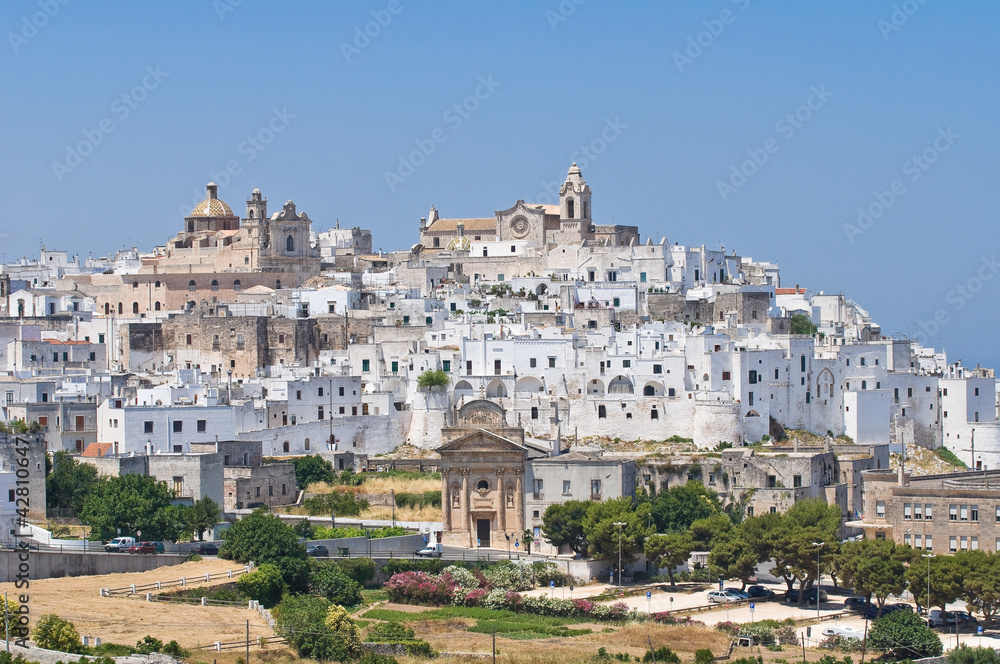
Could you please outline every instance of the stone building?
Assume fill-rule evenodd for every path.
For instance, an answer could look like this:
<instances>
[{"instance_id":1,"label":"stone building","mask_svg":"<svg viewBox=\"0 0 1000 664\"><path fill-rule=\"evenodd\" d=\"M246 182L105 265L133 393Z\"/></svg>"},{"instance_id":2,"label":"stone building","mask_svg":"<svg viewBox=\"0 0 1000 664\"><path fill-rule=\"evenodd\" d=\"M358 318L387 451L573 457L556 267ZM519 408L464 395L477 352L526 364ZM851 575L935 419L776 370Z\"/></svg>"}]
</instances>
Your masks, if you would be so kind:
<instances>
[{"instance_id":1,"label":"stone building","mask_svg":"<svg viewBox=\"0 0 1000 664\"><path fill-rule=\"evenodd\" d=\"M954 553L961 550L982 549L992 551L1000 551L1000 470L973 471L919 476L913 476L900 469L870 470L862 473L864 485L864 509L860 519L847 524L862 529L867 538L892 540L896 543L941 554Z\"/></svg>"},{"instance_id":2,"label":"stone building","mask_svg":"<svg viewBox=\"0 0 1000 664\"><path fill-rule=\"evenodd\" d=\"M28 492L27 499L28 518L32 520L42 520L46 518L45 437L43 433L14 434L0 433L0 461L4 470L13 470L16 474L17 481L26 481ZM1 539L8 539L8 533L0 533Z\"/></svg>"}]
</instances>

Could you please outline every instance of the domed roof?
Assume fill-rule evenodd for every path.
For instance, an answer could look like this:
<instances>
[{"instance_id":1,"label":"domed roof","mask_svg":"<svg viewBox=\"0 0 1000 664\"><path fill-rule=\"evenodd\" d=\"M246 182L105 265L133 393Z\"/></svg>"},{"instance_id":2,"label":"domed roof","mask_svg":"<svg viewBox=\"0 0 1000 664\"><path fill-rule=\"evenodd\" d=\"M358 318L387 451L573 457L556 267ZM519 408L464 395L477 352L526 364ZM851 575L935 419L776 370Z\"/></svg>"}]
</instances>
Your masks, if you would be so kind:
<instances>
[{"instance_id":1,"label":"domed roof","mask_svg":"<svg viewBox=\"0 0 1000 664\"><path fill-rule=\"evenodd\" d=\"M236 217L229 205L217 198L217 192L218 186L213 182L206 185L207 193L207 197L195 206L188 217Z\"/></svg>"},{"instance_id":2,"label":"domed roof","mask_svg":"<svg viewBox=\"0 0 1000 664\"><path fill-rule=\"evenodd\" d=\"M471 247L471 243L468 237L461 235L453 238L449 242L446 249L450 251L468 251Z\"/></svg>"}]
</instances>

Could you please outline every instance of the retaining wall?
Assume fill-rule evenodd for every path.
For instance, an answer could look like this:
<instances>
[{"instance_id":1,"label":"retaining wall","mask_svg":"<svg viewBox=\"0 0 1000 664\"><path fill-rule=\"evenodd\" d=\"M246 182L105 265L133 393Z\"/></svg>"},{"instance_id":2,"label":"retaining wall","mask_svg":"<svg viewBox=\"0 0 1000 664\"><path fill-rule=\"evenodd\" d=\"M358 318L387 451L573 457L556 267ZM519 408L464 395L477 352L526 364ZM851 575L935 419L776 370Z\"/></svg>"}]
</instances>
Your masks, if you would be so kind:
<instances>
[{"instance_id":1,"label":"retaining wall","mask_svg":"<svg viewBox=\"0 0 1000 664\"><path fill-rule=\"evenodd\" d=\"M113 574L118 573L142 572L165 566L181 564L186 556L173 554L110 554L102 552L17 551L7 550L0 550L0 582L8 582L15 581L22 565L27 563L29 580L50 578Z\"/></svg>"}]
</instances>

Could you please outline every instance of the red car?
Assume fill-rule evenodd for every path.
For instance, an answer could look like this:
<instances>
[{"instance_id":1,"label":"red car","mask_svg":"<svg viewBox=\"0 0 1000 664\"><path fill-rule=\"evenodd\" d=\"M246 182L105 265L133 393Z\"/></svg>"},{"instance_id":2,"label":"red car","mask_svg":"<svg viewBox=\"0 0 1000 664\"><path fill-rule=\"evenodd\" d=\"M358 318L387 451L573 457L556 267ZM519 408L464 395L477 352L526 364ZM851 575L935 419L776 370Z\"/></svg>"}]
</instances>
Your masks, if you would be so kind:
<instances>
[{"instance_id":1,"label":"red car","mask_svg":"<svg viewBox=\"0 0 1000 664\"><path fill-rule=\"evenodd\" d=\"M156 553L157 549L153 542L140 542L128 548L128 553L133 554L149 554Z\"/></svg>"}]
</instances>

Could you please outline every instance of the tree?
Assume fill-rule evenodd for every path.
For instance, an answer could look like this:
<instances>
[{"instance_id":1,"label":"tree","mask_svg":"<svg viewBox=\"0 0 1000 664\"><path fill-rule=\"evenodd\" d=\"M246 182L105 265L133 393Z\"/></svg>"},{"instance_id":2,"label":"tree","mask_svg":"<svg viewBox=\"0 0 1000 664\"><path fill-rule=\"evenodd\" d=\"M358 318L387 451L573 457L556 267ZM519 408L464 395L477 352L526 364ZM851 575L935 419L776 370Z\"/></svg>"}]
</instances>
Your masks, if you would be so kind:
<instances>
[{"instance_id":1,"label":"tree","mask_svg":"<svg viewBox=\"0 0 1000 664\"><path fill-rule=\"evenodd\" d=\"M938 656L942 653L943 647L939 637L925 624L923 619L910 611L895 611L874 621L868 633L867 646L885 652L887 659L915 659Z\"/></svg>"},{"instance_id":2,"label":"tree","mask_svg":"<svg viewBox=\"0 0 1000 664\"><path fill-rule=\"evenodd\" d=\"M448 374L440 370L429 370L420 374L417 380L418 386L427 388L434 387L442 387L447 386L449 381Z\"/></svg>"},{"instance_id":3,"label":"tree","mask_svg":"<svg viewBox=\"0 0 1000 664\"><path fill-rule=\"evenodd\" d=\"M958 647L950 651L948 655L948 664L1000 664L1000 656L994 648L984 647L970 647L965 644L960 644Z\"/></svg>"},{"instance_id":4,"label":"tree","mask_svg":"<svg viewBox=\"0 0 1000 664\"><path fill-rule=\"evenodd\" d=\"M194 502L193 505L186 509L183 513L185 524L191 531L195 539L201 539L204 531L215 527L221 519L222 515L222 511L217 503L210 498L206 496Z\"/></svg>"},{"instance_id":5,"label":"tree","mask_svg":"<svg viewBox=\"0 0 1000 664\"><path fill-rule=\"evenodd\" d=\"M567 545L577 556L585 556L588 549L588 544L583 527L583 522L591 503L573 500L562 504L554 503L545 510L542 521L542 533L546 540L556 547Z\"/></svg>"},{"instance_id":6,"label":"tree","mask_svg":"<svg viewBox=\"0 0 1000 664\"><path fill-rule=\"evenodd\" d=\"M82 647L81 638L73 624L53 614L45 614L38 619L31 638L38 647L67 653L79 653Z\"/></svg>"},{"instance_id":7,"label":"tree","mask_svg":"<svg viewBox=\"0 0 1000 664\"><path fill-rule=\"evenodd\" d=\"M331 605L326 599L310 595L287 595L273 612L276 622L276 630L297 652L300 657L321 660L331 660L346 661L352 657L343 644L343 640L335 635L325 621Z\"/></svg>"},{"instance_id":8,"label":"tree","mask_svg":"<svg viewBox=\"0 0 1000 664\"><path fill-rule=\"evenodd\" d=\"M910 591L919 605L926 607L938 607L945 611L947 604L953 602L963 595L966 571L964 567L955 557L939 555L929 559L923 559L919 563L911 565L905 572L905 577ZM930 564L930 598L927 598L928 560Z\"/></svg>"},{"instance_id":9,"label":"tree","mask_svg":"<svg viewBox=\"0 0 1000 664\"><path fill-rule=\"evenodd\" d=\"M258 509L238 521L223 534L224 542L218 555L222 558L234 560L241 563L254 562L259 565L272 564L278 567L289 590L293 592L305 591L308 586L311 571L304 546L298 542L298 538L293 528L285 523L277 516Z\"/></svg>"},{"instance_id":10,"label":"tree","mask_svg":"<svg viewBox=\"0 0 1000 664\"><path fill-rule=\"evenodd\" d=\"M790 323L790 333L794 335L811 335L816 333L818 329L816 325L810 320L810 318L802 314L793 314Z\"/></svg>"},{"instance_id":11,"label":"tree","mask_svg":"<svg viewBox=\"0 0 1000 664\"><path fill-rule=\"evenodd\" d=\"M685 484L671 487L666 491L662 491L656 495L651 504L651 513L658 532L666 533L687 531L694 521L722 513L722 506L717 494L694 479Z\"/></svg>"},{"instance_id":12,"label":"tree","mask_svg":"<svg viewBox=\"0 0 1000 664\"><path fill-rule=\"evenodd\" d=\"M725 578L737 578L741 580L744 589L751 578L755 575L757 566L760 561L753 546L740 536L735 537L724 537L717 541L711 550L708 560L710 567Z\"/></svg>"},{"instance_id":13,"label":"tree","mask_svg":"<svg viewBox=\"0 0 1000 664\"><path fill-rule=\"evenodd\" d=\"M64 450L59 450L52 455L51 462L45 465L51 470L47 473L46 482L46 506L52 508L70 508L79 512L82 508L90 488L97 479L97 471L94 466L84 463L79 463Z\"/></svg>"},{"instance_id":14,"label":"tree","mask_svg":"<svg viewBox=\"0 0 1000 664\"><path fill-rule=\"evenodd\" d=\"M295 471L296 483L300 488L305 489L311 484L320 482L333 483L334 479L333 467L331 463L318 455L309 455L293 459Z\"/></svg>"},{"instance_id":15,"label":"tree","mask_svg":"<svg viewBox=\"0 0 1000 664\"><path fill-rule=\"evenodd\" d=\"M862 595L870 603L874 597L879 608L879 615L889 595L900 595L906 588L906 564L911 558L909 547L897 547L892 541L865 539L859 541L847 542L841 545L840 550L833 560L833 566L838 576L845 584L854 588L855 593Z\"/></svg>"},{"instance_id":16,"label":"tree","mask_svg":"<svg viewBox=\"0 0 1000 664\"><path fill-rule=\"evenodd\" d=\"M120 535L132 535L141 530L143 539L176 541L182 529L182 508L171 505L172 494L165 483L143 475L127 474L122 476L100 479L94 482L80 512L80 520L91 525L94 534L103 540L109 540Z\"/></svg>"},{"instance_id":17,"label":"tree","mask_svg":"<svg viewBox=\"0 0 1000 664\"><path fill-rule=\"evenodd\" d=\"M362 648L359 628L342 606L334 605L329 608L324 622L336 638L340 640L343 648L351 659L357 659L362 653Z\"/></svg>"},{"instance_id":18,"label":"tree","mask_svg":"<svg viewBox=\"0 0 1000 664\"><path fill-rule=\"evenodd\" d=\"M646 538L644 545L644 553L647 559L653 562L657 569L666 568L671 586L676 586L674 575L674 569L687 561L694 547L691 537L686 534L653 534Z\"/></svg>"},{"instance_id":19,"label":"tree","mask_svg":"<svg viewBox=\"0 0 1000 664\"><path fill-rule=\"evenodd\" d=\"M248 597L259 602L266 608L271 608L281 601L285 586L281 571L276 565L264 563L251 572L240 576L236 584L239 591Z\"/></svg>"},{"instance_id":20,"label":"tree","mask_svg":"<svg viewBox=\"0 0 1000 664\"><path fill-rule=\"evenodd\" d=\"M298 537L310 540L314 538L315 528L307 518L303 518L294 524L293 528Z\"/></svg>"},{"instance_id":21,"label":"tree","mask_svg":"<svg viewBox=\"0 0 1000 664\"><path fill-rule=\"evenodd\" d=\"M804 528L789 524L793 527L787 528L777 534L772 551L775 563L772 573L784 578L790 590L795 580L799 580L799 591L798 606L805 606L805 590L816 581L818 572L829 566L833 554L836 549L836 538L816 527ZM816 546L817 541L821 546Z\"/></svg>"},{"instance_id":22,"label":"tree","mask_svg":"<svg viewBox=\"0 0 1000 664\"><path fill-rule=\"evenodd\" d=\"M645 538L653 532L649 524L649 503L633 506L631 498L623 497L591 504L583 521L584 534L588 543L588 551L591 556L597 559L617 564L620 550L622 565L633 562L637 553L642 552ZM613 524L619 522L626 524L620 528Z\"/></svg>"},{"instance_id":23,"label":"tree","mask_svg":"<svg viewBox=\"0 0 1000 664\"><path fill-rule=\"evenodd\" d=\"M310 591L324 597L334 604L342 606L355 606L360 604L362 600L360 584L351 578L336 564L321 564L311 574Z\"/></svg>"},{"instance_id":24,"label":"tree","mask_svg":"<svg viewBox=\"0 0 1000 664\"><path fill-rule=\"evenodd\" d=\"M715 542L722 538L727 538L733 529L732 520L726 515L720 514L695 520L689 527L689 531L695 550L706 551L711 551L714 547Z\"/></svg>"},{"instance_id":25,"label":"tree","mask_svg":"<svg viewBox=\"0 0 1000 664\"><path fill-rule=\"evenodd\" d=\"M955 555L956 560L961 564L964 569L965 577L962 596L969 604L977 605L986 620L991 622L1000 612L1000 555L995 553L977 549L961 551Z\"/></svg>"}]
</instances>

